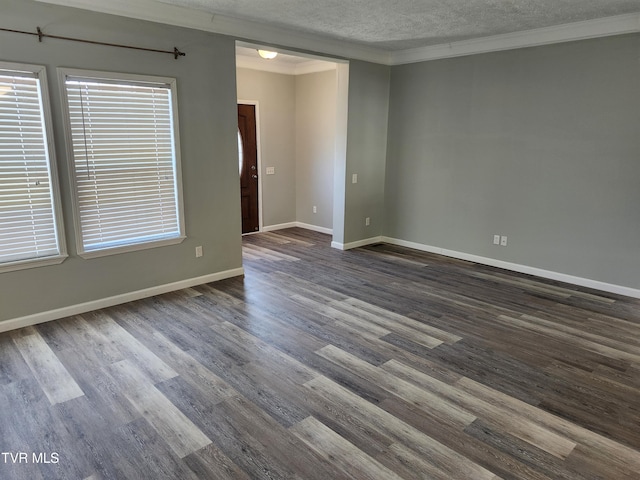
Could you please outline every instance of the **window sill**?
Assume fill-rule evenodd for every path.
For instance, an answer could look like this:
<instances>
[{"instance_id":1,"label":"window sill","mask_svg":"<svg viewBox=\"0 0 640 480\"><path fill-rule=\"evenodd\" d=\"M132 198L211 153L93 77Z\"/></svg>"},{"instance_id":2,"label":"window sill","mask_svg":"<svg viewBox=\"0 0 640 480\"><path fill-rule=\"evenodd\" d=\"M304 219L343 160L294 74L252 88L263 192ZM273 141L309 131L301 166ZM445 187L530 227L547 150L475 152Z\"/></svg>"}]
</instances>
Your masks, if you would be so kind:
<instances>
[{"instance_id":1,"label":"window sill","mask_svg":"<svg viewBox=\"0 0 640 480\"><path fill-rule=\"evenodd\" d=\"M186 239L186 235L178 237L137 244L127 245L96 250L80 252L77 254L84 259L89 259L131 252L172 245L180 244Z\"/></svg>"},{"instance_id":2,"label":"window sill","mask_svg":"<svg viewBox=\"0 0 640 480\"><path fill-rule=\"evenodd\" d=\"M69 256L65 254L59 255L46 257L9 262L0 265L0 273L10 272L14 271L40 267L61 264Z\"/></svg>"}]
</instances>

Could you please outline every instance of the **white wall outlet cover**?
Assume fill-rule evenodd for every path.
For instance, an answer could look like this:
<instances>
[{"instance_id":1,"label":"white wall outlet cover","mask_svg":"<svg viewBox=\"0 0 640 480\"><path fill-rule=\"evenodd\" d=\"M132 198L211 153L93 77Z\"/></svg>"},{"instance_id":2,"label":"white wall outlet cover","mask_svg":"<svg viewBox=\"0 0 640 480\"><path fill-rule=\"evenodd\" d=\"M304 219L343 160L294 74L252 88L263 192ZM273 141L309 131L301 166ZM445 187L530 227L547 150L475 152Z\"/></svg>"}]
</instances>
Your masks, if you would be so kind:
<instances>
[{"instance_id":1,"label":"white wall outlet cover","mask_svg":"<svg viewBox=\"0 0 640 480\"><path fill-rule=\"evenodd\" d=\"M493 244L495 245L499 245L500 243L500 235L494 235L493 238Z\"/></svg>"},{"instance_id":2,"label":"white wall outlet cover","mask_svg":"<svg viewBox=\"0 0 640 480\"><path fill-rule=\"evenodd\" d=\"M503 246L507 246L507 236L501 236L500 245Z\"/></svg>"}]
</instances>

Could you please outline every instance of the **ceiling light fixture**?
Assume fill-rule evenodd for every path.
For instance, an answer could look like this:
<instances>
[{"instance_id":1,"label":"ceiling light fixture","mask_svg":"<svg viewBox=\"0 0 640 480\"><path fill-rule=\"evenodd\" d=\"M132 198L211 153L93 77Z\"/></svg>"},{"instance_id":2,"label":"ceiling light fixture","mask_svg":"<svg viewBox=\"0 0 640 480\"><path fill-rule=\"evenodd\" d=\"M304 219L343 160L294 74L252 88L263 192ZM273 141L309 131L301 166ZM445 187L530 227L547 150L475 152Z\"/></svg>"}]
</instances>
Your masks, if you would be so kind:
<instances>
[{"instance_id":1,"label":"ceiling light fixture","mask_svg":"<svg viewBox=\"0 0 640 480\"><path fill-rule=\"evenodd\" d=\"M259 49L258 50L257 49L259 56L265 59L273 59L279 54L276 52Z\"/></svg>"}]
</instances>

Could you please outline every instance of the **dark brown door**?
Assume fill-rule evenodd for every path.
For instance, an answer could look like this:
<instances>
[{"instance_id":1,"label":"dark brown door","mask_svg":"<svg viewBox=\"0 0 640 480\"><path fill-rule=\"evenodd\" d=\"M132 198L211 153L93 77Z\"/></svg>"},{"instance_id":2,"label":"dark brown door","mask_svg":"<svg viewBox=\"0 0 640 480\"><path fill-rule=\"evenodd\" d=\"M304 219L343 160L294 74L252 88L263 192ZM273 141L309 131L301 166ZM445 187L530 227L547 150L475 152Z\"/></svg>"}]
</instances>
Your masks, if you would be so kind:
<instances>
[{"instance_id":1,"label":"dark brown door","mask_svg":"<svg viewBox=\"0 0 640 480\"><path fill-rule=\"evenodd\" d=\"M255 105L250 105L238 104L238 121L239 131L238 135L240 183L241 189L242 227L242 233L247 233L259 231L258 187L257 149L256 134L256 126Z\"/></svg>"}]
</instances>

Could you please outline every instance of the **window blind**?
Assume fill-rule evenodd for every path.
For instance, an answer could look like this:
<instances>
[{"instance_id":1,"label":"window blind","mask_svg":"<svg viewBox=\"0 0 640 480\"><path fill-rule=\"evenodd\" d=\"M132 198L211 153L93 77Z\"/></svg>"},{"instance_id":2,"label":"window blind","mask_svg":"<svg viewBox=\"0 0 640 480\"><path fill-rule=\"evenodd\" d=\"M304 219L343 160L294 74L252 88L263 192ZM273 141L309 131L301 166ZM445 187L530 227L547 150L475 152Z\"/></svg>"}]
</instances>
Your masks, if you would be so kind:
<instances>
[{"instance_id":1,"label":"window blind","mask_svg":"<svg viewBox=\"0 0 640 480\"><path fill-rule=\"evenodd\" d=\"M85 78L67 77L65 83L67 96L74 164L77 214L79 218L83 251L87 252L156 241L181 236L171 91L168 85L152 85Z\"/></svg>"},{"instance_id":2,"label":"window blind","mask_svg":"<svg viewBox=\"0 0 640 480\"><path fill-rule=\"evenodd\" d=\"M36 73L0 70L0 265L32 259L61 255L54 209L54 200L40 80Z\"/></svg>"}]
</instances>

